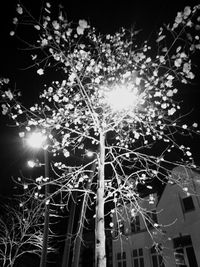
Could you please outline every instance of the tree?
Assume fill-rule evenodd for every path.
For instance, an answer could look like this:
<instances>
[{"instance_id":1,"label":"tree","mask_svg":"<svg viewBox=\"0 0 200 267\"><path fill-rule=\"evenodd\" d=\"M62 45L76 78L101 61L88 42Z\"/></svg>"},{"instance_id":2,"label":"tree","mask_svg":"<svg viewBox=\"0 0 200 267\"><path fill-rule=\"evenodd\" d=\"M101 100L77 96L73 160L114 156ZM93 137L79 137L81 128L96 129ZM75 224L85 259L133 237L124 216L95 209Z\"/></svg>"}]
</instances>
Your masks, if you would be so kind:
<instances>
[{"instance_id":1,"label":"tree","mask_svg":"<svg viewBox=\"0 0 200 267\"><path fill-rule=\"evenodd\" d=\"M1 266L9 267L16 266L19 261L23 260L23 256L28 254L33 255L41 256L42 247L43 227L43 208L36 199L35 200L27 191L25 196L21 196L19 200L6 201L10 204L1 204L0 230L0 258ZM48 251L54 251L56 250L49 246Z\"/></svg>"},{"instance_id":2,"label":"tree","mask_svg":"<svg viewBox=\"0 0 200 267\"><path fill-rule=\"evenodd\" d=\"M120 208L124 206L128 207L130 213L141 213L146 216L144 211L139 204L141 200L140 190L151 189L154 181L168 182L166 174L170 166L185 165L190 168L196 167L190 148L182 142L178 135L190 135L195 132L199 134L196 121L189 124L182 122L181 106L176 97L179 89L189 83L195 77L192 57L200 50L199 35L199 5L192 7L187 6L183 11L178 13L172 25L162 26L156 34L154 44L150 46L146 41L139 46L137 41L139 37L136 30L129 31L123 28L114 34L101 35L83 19L76 24L68 21L61 6L57 19L53 19L50 2L46 3L39 20L33 18L24 6L18 5L17 10L18 15L13 21L17 27L24 19L26 23L37 31L38 37L36 41L31 41L29 48L33 49L32 59L39 75L55 75L40 95L40 100L36 104L29 108L24 107L17 98L17 92L12 92L7 89L1 91L3 114L9 114L16 123L22 130L21 135L25 136L31 131L41 131L49 137L48 150L54 157L54 169L56 176L55 180L48 182L56 186L56 190L52 195L63 193L70 194L74 191L78 191L82 194L89 194L92 202L96 203L96 257L97 266L106 267L104 204L112 202L116 214L120 214ZM90 163L77 165L73 158L78 157L84 157L88 151L92 151L95 159ZM87 187L89 176L88 171L95 161L96 165L91 186ZM16 35L15 31L11 31L10 35Z\"/></svg>"}]
</instances>

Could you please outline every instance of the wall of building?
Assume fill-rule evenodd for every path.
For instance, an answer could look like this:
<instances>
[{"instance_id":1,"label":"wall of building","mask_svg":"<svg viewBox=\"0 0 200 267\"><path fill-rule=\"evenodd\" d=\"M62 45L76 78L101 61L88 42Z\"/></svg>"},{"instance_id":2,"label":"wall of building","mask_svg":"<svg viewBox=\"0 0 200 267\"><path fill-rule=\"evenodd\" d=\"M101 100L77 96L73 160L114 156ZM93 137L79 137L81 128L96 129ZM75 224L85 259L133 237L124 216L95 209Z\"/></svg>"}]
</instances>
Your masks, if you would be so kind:
<instances>
[{"instance_id":1,"label":"wall of building","mask_svg":"<svg viewBox=\"0 0 200 267\"><path fill-rule=\"evenodd\" d=\"M149 250L152 246L153 242L151 237L153 228L149 229L149 234L146 230L146 223L143 217L143 212L138 210L137 216L139 216L140 224L140 230L135 233L131 233L131 222L135 218L127 215L131 213L126 211L126 209L121 212L121 216L113 215L113 222L115 229L118 224L118 229L121 224L125 225L124 226L124 233L119 229L118 235L114 234L113 243L113 266L117 267L118 263L117 254L121 252L125 252L126 254L126 267L130 267L134 266L134 259L132 255L134 249L141 249L141 247L143 251L144 265L146 267L150 267L150 257ZM154 194L155 201L151 205L149 202L149 197L145 198L140 204L143 210L152 211L156 210L157 198ZM122 220L119 223L119 217ZM124 267L125 265L122 264L121 266Z\"/></svg>"},{"instance_id":2,"label":"wall of building","mask_svg":"<svg viewBox=\"0 0 200 267\"><path fill-rule=\"evenodd\" d=\"M176 267L174 252L175 251L173 239L187 236L191 237L192 247L193 247L197 262L197 266L200 267L200 190L199 182L200 180L200 175L193 172L189 172L178 167L173 170L171 182L176 179L179 174L178 184L168 183L159 201L155 201L155 203L150 205L146 200L143 205L148 209L152 210L156 209L159 226L157 230L154 228L149 229L149 232L145 230L144 221L141 225L140 231L136 233L131 233L130 228L130 222L131 218L126 218L124 221L124 234L121 234L113 239L113 267L134 267L134 263L133 250L138 249L143 249L143 256L137 258L139 262L139 258L143 257L143 262L139 263L139 267L154 267L150 250L154 244L154 241L162 246L162 253L165 267ZM183 199L191 197L189 204L192 201L194 207L193 209L189 206L187 212L184 208ZM126 264L123 265L123 261L116 257L121 252L126 252ZM196 267L190 265L186 255L186 267ZM116 226L117 222L116 216L113 216L113 222ZM141 214L139 219L142 221ZM122 263L118 265L121 260ZM123 214L122 217L126 217Z\"/></svg>"},{"instance_id":3,"label":"wall of building","mask_svg":"<svg viewBox=\"0 0 200 267\"><path fill-rule=\"evenodd\" d=\"M162 210L158 215L159 223L163 224L165 233L164 237L165 241L165 248L163 252L166 256L166 267L171 267L175 266L174 255L173 238L190 235L197 260L198 265L200 266L200 201L200 187L198 183L198 179L192 179L195 177L200 179L200 175L194 172L189 172L185 169L178 167L172 171L173 178L177 179L174 175L184 176L188 179L180 179L181 183L179 185L175 184L168 184L159 202L157 207L157 211ZM195 208L187 211L184 210L183 199L188 198L186 197L191 197Z\"/></svg>"}]
</instances>

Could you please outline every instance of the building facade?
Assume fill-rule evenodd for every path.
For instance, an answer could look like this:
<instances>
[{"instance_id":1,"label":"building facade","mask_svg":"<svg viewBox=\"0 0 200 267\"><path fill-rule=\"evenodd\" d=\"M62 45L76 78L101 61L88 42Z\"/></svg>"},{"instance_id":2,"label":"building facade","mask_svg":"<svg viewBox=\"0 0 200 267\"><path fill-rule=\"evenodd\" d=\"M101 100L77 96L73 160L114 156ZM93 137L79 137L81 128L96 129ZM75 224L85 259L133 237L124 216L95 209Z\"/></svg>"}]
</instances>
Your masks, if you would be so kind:
<instances>
[{"instance_id":1,"label":"building facade","mask_svg":"<svg viewBox=\"0 0 200 267\"><path fill-rule=\"evenodd\" d=\"M182 167L175 167L172 171L169 181L159 199L156 194L148 196L141 204L145 215L139 212L133 216L122 215L123 220L119 222L115 216L113 216L113 223L114 227L113 236L113 267L200 267L200 174Z\"/></svg>"}]
</instances>

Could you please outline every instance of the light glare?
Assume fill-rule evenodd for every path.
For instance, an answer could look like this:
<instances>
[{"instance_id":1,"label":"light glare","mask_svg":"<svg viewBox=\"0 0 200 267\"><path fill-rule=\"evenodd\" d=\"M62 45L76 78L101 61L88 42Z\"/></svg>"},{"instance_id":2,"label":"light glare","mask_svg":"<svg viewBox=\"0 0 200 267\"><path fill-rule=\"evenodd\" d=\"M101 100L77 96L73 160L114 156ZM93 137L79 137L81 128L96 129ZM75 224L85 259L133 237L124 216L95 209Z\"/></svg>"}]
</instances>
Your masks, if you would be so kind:
<instances>
[{"instance_id":1,"label":"light glare","mask_svg":"<svg viewBox=\"0 0 200 267\"><path fill-rule=\"evenodd\" d=\"M106 103L111 107L113 111L119 111L126 110L130 108L134 108L136 105L139 99L138 92L137 88L132 88L132 86L125 84L123 85L119 85L115 86L112 90L107 91L105 94Z\"/></svg>"},{"instance_id":2,"label":"light glare","mask_svg":"<svg viewBox=\"0 0 200 267\"><path fill-rule=\"evenodd\" d=\"M27 164L30 168L34 168L35 166L35 162L32 160L28 160Z\"/></svg>"},{"instance_id":3,"label":"light glare","mask_svg":"<svg viewBox=\"0 0 200 267\"><path fill-rule=\"evenodd\" d=\"M35 132L33 133L28 137L27 142L29 146L35 148L39 148L43 147L45 142L47 138L45 135L40 132Z\"/></svg>"},{"instance_id":4,"label":"light glare","mask_svg":"<svg viewBox=\"0 0 200 267\"><path fill-rule=\"evenodd\" d=\"M91 151L87 151L86 155L89 157L93 157L94 153Z\"/></svg>"}]
</instances>

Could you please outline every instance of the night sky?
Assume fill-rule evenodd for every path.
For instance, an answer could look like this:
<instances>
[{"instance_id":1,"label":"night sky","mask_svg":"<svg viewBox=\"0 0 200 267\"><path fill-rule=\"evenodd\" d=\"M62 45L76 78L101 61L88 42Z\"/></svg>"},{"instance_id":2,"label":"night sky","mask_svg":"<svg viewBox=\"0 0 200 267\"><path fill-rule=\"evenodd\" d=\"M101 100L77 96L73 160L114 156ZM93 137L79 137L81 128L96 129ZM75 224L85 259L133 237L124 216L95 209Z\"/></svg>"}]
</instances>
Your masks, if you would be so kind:
<instances>
[{"instance_id":1,"label":"night sky","mask_svg":"<svg viewBox=\"0 0 200 267\"><path fill-rule=\"evenodd\" d=\"M141 38L151 40L154 32L164 23L172 22L177 12L182 10L186 5L197 4L199 1L190 0L186 1L176 1L172 0L166 1L149 1L143 0L133 1L79 1L73 0L59 1L55 0L52 2L62 3L65 7L66 12L69 20L77 21L80 19L86 19L102 33L112 33L116 31L122 26L126 28L135 27L142 30ZM38 91L42 90L42 78L37 75L34 69L28 68L31 62L29 52L22 50L22 43L14 37L10 37L9 33L12 29L12 19L15 15L15 11L16 1L12 0L6 0L1 3L0 10L1 33L0 52L0 76L10 78L12 85L16 88L22 91L23 99L24 103L30 103L37 99ZM18 129L8 126L13 124L7 118L0 115L0 180L0 192L7 193L9 189L8 182L11 176L20 175L20 171L26 171L26 165L25 161L29 152L24 148L18 135ZM182 93L183 99L188 109L195 108L194 114L199 122L200 112L199 104L200 98L198 80L195 80L197 84L193 86L188 90L183 89ZM21 1L32 13L37 14L43 1L39 0L30 1L30 0ZM196 158L200 149L200 147L195 138L193 145L196 149ZM29 32L24 32L24 38Z\"/></svg>"}]
</instances>

